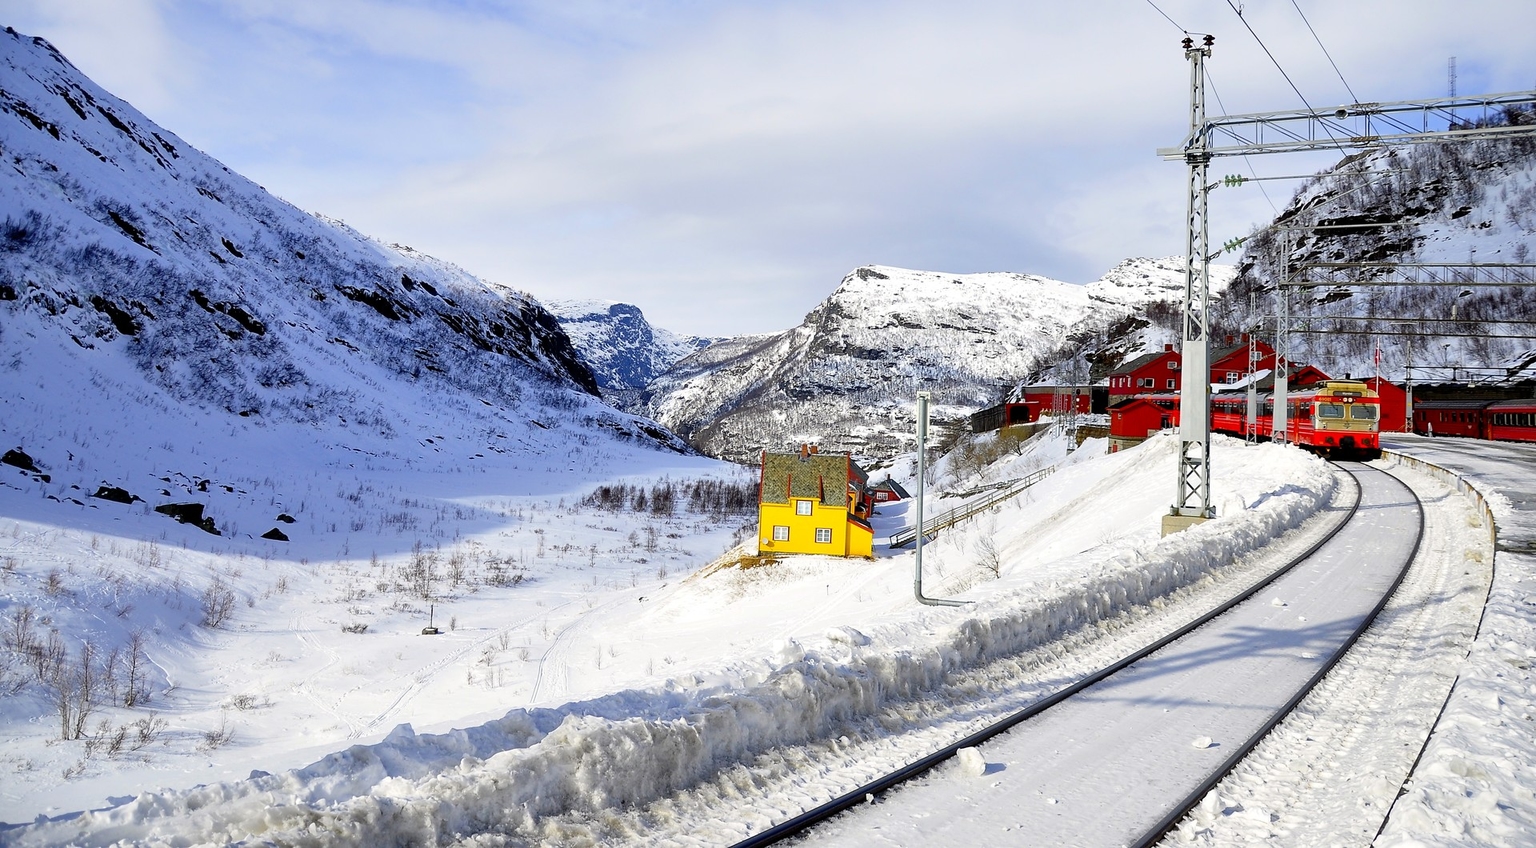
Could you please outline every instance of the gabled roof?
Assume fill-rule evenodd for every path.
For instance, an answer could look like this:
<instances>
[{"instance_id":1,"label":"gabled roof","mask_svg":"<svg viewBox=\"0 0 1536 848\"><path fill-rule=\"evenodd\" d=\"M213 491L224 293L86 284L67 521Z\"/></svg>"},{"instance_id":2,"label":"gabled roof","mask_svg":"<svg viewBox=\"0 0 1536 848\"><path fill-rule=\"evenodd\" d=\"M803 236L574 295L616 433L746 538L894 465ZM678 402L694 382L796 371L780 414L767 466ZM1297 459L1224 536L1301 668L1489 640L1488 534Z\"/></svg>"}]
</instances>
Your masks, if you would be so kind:
<instances>
[{"instance_id":1,"label":"gabled roof","mask_svg":"<svg viewBox=\"0 0 1536 848\"><path fill-rule=\"evenodd\" d=\"M761 501L765 503L789 503L791 498L813 498L826 505L846 507L850 472L860 486L867 480L867 474L844 455L829 454L765 453L763 460Z\"/></svg>"},{"instance_id":2,"label":"gabled roof","mask_svg":"<svg viewBox=\"0 0 1536 848\"><path fill-rule=\"evenodd\" d=\"M889 490L900 498L907 499L911 497L909 493L898 483L890 478L888 478L874 485L873 488L881 488Z\"/></svg>"},{"instance_id":3,"label":"gabled roof","mask_svg":"<svg viewBox=\"0 0 1536 848\"><path fill-rule=\"evenodd\" d=\"M1119 375L1131 373L1165 356L1178 356L1178 352L1162 350L1152 353L1144 354L1122 365L1110 373L1113 375Z\"/></svg>"}]
</instances>

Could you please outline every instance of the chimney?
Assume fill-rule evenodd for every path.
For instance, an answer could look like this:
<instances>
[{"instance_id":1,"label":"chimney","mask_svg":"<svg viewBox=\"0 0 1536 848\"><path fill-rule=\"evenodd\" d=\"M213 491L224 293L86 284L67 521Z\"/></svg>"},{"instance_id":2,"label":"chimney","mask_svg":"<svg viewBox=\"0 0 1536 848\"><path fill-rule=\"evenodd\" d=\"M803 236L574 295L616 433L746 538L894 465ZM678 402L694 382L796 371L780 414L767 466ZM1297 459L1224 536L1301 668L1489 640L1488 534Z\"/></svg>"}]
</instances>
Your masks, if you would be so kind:
<instances>
[{"instance_id":1,"label":"chimney","mask_svg":"<svg viewBox=\"0 0 1536 848\"><path fill-rule=\"evenodd\" d=\"M1231 345L1235 342L1234 336L1230 335L1226 335L1226 344Z\"/></svg>"},{"instance_id":2,"label":"chimney","mask_svg":"<svg viewBox=\"0 0 1536 848\"><path fill-rule=\"evenodd\" d=\"M810 446L803 442L800 448L800 457L802 461L808 458L811 452Z\"/></svg>"},{"instance_id":3,"label":"chimney","mask_svg":"<svg viewBox=\"0 0 1536 848\"><path fill-rule=\"evenodd\" d=\"M819 452L819 446L815 444L811 444L809 447L809 453L812 455L817 455Z\"/></svg>"},{"instance_id":4,"label":"chimney","mask_svg":"<svg viewBox=\"0 0 1536 848\"><path fill-rule=\"evenodd\" d=\"M1164 352L1174 352L1174 345L1171 343L1165 343L1164 348Z\"/></svg>"}]
</instances>

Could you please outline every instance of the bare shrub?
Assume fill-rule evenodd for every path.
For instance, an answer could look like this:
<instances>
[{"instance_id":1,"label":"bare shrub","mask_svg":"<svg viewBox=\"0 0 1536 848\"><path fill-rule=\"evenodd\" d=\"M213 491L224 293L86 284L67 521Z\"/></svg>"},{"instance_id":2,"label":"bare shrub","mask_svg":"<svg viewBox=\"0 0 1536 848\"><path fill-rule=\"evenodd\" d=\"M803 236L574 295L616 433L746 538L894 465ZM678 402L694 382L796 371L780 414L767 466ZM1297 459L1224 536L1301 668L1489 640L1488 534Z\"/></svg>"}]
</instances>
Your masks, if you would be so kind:
<instances>
[{"instance_id":1,"label":"bare shrub","mask_svg":"<svg viewBox=\"0 0 1536 848\"><path fill-rule=\"evenodd\" d=\"M235 598L233 590L224 582L222 577L216 576L205 590L201 599L203 614L202 622L204 626L215 629L221 626L230 616L234 608Z\"/></svg>"},{"instance_id":2,"label":"bare shrub","mask_svg":"<svg viewBox=\"0 0 1536 848\"><path fill-rule=\"evenodd\" d=\"M203 732L202 737L203 741L200 747L204 750L213 750L228 744L233 738L234 730L229 721L227 710L221 710L221 717L220 724L215 728Z\"/></svg>"},{"instance_id":3,"label":"bare shrub","mask_svg":"<svg viewBox=\"0 0 1536 848\"><path fill-rule=\"evenodd\" d=\"M140 629L135 629L128 634L128 641L124 647L123 676L121 691L121 705L130 709L150 702L146 678L149 662L144 649L145 641L144 632Z\"/></svg>"},{"instance_id":4,"label":"bare shrub","mask_svg":"<svg viewBox=\"0 0 1536 848\"><path fill-rule=\"evenodd\" d=\"M976 561L978 566L996 578L1000 577L1001 562L999 552L991 535L982 535L977 540L975 544Z\"/></svg>"},{"instance_id":5,"label":"bare shrub","mask_svg":"<svg viewBox=\"0 0 1536 848\"><path fill-rule=\"evenodd\" d=\"M340 627L343 632L355 634L363 634L368 630L369 626L366 622L353 622Z\"/></svg>"}]
</instances>

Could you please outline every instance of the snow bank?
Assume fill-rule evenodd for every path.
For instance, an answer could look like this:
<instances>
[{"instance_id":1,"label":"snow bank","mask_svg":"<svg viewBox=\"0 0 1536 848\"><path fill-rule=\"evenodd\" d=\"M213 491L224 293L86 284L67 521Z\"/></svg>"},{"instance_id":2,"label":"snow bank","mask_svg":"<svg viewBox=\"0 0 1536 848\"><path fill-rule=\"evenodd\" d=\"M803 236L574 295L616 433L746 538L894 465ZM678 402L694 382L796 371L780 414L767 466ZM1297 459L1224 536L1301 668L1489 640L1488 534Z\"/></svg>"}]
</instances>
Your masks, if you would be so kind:
<instances>
[{"instance_id":1,"label":"snow bank","mask_svg":"<svg viewBox=\"0 0 1536 848\"><path fill-rule=\"evenodd\" d=\"M124 841L228 842L252 839L333 845L439 844L474 832L557 839L542 819L566 812L595 812L645 803L691 786L757 753L834 734L842 723L870 716L893 703L930 693L954 673L1039 645L1201 580L1303 521L1329 500L1338 482L1326 465L1291 451L1265 446L1243 449L1232 444L1222 449L1254 451L1249 467L1266 465L1268 482L1250 502L1229 504L1222 518L1168 538L1118 539L1064 561L1077 578L1005 589L961 610L920 609L861 630L838 628L818 651L778 642L755 660L738 662L735 678L705 688L629 691L552 710L518 711L473 729L419 736L404 725L380 744L349 748L307 768L177 792L145 793L126 805L7 833L16 845L104 845ZM1168 467L1175 447L1170 439L1153 439L1138 451L1112 459L1114 467Z\"/></svg>"}]
</instances>

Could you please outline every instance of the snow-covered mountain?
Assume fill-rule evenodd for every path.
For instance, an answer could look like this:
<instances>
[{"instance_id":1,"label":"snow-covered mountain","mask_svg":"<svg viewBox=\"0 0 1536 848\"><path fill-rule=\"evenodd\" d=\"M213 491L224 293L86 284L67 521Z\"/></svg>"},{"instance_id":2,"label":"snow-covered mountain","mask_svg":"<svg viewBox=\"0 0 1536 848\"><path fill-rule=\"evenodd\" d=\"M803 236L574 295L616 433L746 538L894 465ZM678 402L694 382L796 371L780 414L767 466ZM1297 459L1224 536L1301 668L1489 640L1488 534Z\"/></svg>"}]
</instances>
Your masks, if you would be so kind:
<instances>
[{"instance_id":1,"label":"snow-covered mountain","mask_svg":"<svg viewBox=\"0 0 1536 848\"><path fill-rule=\"evenodd\" d=\"M881 460L911 446L916 391L933 392L933 418L940 427L951 426L972 411L996 402L1000 393L1036 369L1069 337L1103 330L1151 302L1182 294L1182 265L1176 260L1127 260L1100 280L1085 286L1017 273L949 274L875 266L856 268L799 326L783 332L720 341L678 363L648 386L646 412L709 454L747 462L762 448L780 449L803 440ZM1231 275L1218 268L1218 286Z\"/></svg>"},{"instance_id":2,"label":"snow-covered mountain","mask_svg":"<svg viewBox=\"0 0 1536 848\"><path fill-rule=\"evenodd\" d=\"M259 467L260 457L243 455L242 440L291 444L348 442L356 449L403 458L441 454L446 431L440 416L453 413L454 454L465 458L497 452L565 451L577 435L687 449L654 423L615 412L596 398L597 384L553 316L528 295L477 279L461 269L405 248L380 244L339 223L303 213L202 153L87 79L47 42L7 31L0 39L0 142L7 164L0 176L0 344L1 448L17 451L54 480L55 499L82 498L61 487L64 475L87 495L106 483L147 498L197 500L217 459ZM197 448L178 441L216 437L222 446ZM218 520L252 506L231 504ZM272 521L263 507L250 520Z\"/></svg>"},{"instance_id":3,"label":"snow-covered mountain","mask_svg":"<svg viewBox=\"0 0 1536 848\"><path fill-rule=\"evenodd\" d=\"M604 426L644 438L641 424L574 396L595 394L599 387L552 315L523 293L477 279L461 269L398 245L382 245L339 223L303 213L205 155L91 82L49 44L11 32L1 38L0 131L9 165L0 176L0 298L7 313L0 342L30 349L42 338L65 340L85 364L120 359L132 364L136 378L173 401L258 421L320 422L342 420L392 433L398 420L377 395L383 383L466 393L502 407L547 399L584 408Z\"/></svg>"},{"instance_id":4,"label":"snow-covered mountain","mask_svg":"<svg viewBox=\"0 0 1536 848\"><path fill-rule=\"evenodd\" d=\"M1273 224L1254 234L1246 244L1237 282L1213 308L1215 319L1234 329L1248 320L1248 293L1257 291L1260 315L1274 315L1273 283L1291 269L1313 262L1526 264L1536 243L1536 143L1518 139L1385 149L1350 155L1303 186ZM1328 287L1298 291L1290 307L1303 332L1293 335L1296 357L1335 372L1367 373L1374 369L1376 340L1363 329L1387 334L1382 341L1382 369L1387 375L1402 378L1411 352L1417 380L1530 378L1536 359L1536 339L1502 337L1530 335L1529 326L1504 322L1525 320L1536 313L1536 295L1529 287L1425 286ZM1328 316L1398 319L1398 323L1326 320ZM1515 110L1501 119L1525 123L1536 119L1531 112ZM1358 279L1380 279L1387 269L1367 268Z\"/></svg>"},{"instance_id":5,"label":"snow-covered mountain","mask_svg":"<svg viewBox=\"0 0 1536 848\"><path fill-rule=\"evenodd\" d=\"M578 355L591 371L604 396L621 407L662 372L681 359L709 345L714 339L679 335L649 323L640 308L630 304L607 301L575 300L551 301L543 303L557 319L574 345Z\"/></svg>"}]
</instances>

